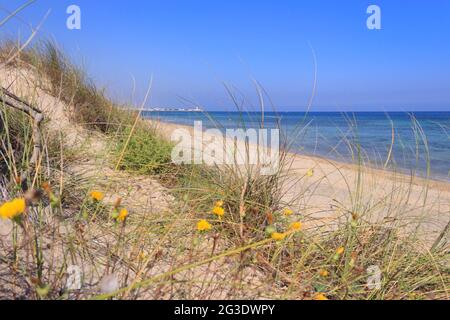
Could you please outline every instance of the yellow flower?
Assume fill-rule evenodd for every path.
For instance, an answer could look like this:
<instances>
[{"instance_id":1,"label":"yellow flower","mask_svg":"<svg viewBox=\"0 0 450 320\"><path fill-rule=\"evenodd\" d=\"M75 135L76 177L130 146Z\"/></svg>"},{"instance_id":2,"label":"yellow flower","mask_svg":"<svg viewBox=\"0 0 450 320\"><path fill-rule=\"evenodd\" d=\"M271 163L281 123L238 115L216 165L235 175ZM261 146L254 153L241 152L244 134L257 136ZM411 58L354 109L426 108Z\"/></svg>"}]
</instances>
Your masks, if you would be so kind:
<instances>
[{"instance_id":1,"label":"yellow flower","mask_svg":"<svg viewBox=\"0 0 450 320\"><path fill-rule=\"evenodd\" d=\"M301 230L302 226L302 223L300 222L295 222L291 224L289 229L291 232L295 232Z\"/></svg>"},{"instance_id":2,"label":"yellow flower","mask_svg":"<svg viewBox=\"0 0 450 320\"><path fill-rule=\"evenodd\" d=\"M123 222L127 218L128 214L129 214L127 209L122 209L120 212L118 218L117 216L117 220Z\"/></svg>"},{"instance_id":3,"label":"yellow flower","mask_svg":"<svg viewBox=\"0 0 450 320\"><path fill-rule=\"evenodd\" d=\"M13 219L20 215L24 213L26 209L26 204L25 199L21 198L17 198L9 202L4 203L0 208L0 217L4 219Z\"/></svg>"},{"instance_id":4,"label":"yellow flower","mask_svg":"<svg viewBox=\"0 0 450 320\"><path fill-rule=\"evenodd\" d=\"M289 209L290 208L286 208L283 210L283 214L286 216L290 216L294 213L293 210Z\"/></svg>"},{"instance_id":5,"label":"yellow flower","mask_svg":"<svg viewBox=\"0 0 450 320\"><path fill-rule=\"evenodd\" d=\"M223 207L224 203L224 201L220 200L221 201L218 201L215 203L215 207Z\"/></svg>"},{"instance_id":6,"label":"yellow flower","mask_svg":"<svg viewBox=\"0 0 450 320\"><path fill-rule=\"evenodd\" d=\"M340 247L336 250L336 254L338 255L342 255L343 254L345 250L344 247Z\"/></svg>"},{"instance_id":7,"label":"yellow flower","mask_svg":"<svg viewBox=\"0 0 450 320\"><path fill-rule=\"evenodd\" d=\"M322 269L319 271L319 275L323 277L327 277L329 274L330 273L326 270Z\"/></svg>"},{"instance_id":8,"label":"yellow flower","mask_svg":"<svg viewBox=\"0 0 450 320\"><path fill-rule=\"evenodd\" d=\"M277 241L281 241L285 239L286 238L286 234L285 233L281 233L275 232L274 234L273 232L271 236L273 240Z\"/></svg>"},{"instance_id":9,"label":"yellow flower","mask_svg":"<svg viewBox=\"0 0 450 320\"><path fill-rule=\"evenodd\" d=\"M98 201L98 202L103 200L104 198L104 194L102 192L98 191L92 191L90 194L90 196L93 200Z\"/></svg>"},{"instance_id":10,"label":"yellow flower","mask_svg":"<svg viewBox=\"0 0 450 320\"><path fill-rule=\"evenodd\" d=\"M212 226L208 221L204 220L200 220L197 225L197 230L200 231L207 231L212 229Z\"/></svg>"},{"instance_id":11,"label":"yellow flower","mask_svg":"<svg viewBox=\"0 0 450 320\"><path fill-rule=\"evenodd\" d=\"M18 215L24 213L26 209L26 202L24 198L18 198L16 199L15 199L11 202L13 206L16 211L16 215Z\"/></svg>"},{"instance_id":12,"label":"yellow flower","mask_svg":"<svg viewBox=\"0 0 450 320\"><path fill-rule=\"evenodd\" d=\"M11 203L9 202L5 202L0 208L0 217L3 219L9 219L13 216L14 212L14 209Z\"/></svg>"},{"instance_id":13,"label":"yellow flower","mask_svg":"<svg viewBox=\"0 0 450 320\"><path fill-rule=\"evenodd\" d=\"M309 169L306 174L308 177L313 177L314 175L314 170L313 169Z\"/></svg>"},{"instance_id":14,"label":"yellow flower","mask_svg":"<svg viewBox=\"0 0 450 320\"><path fill-rule=\"evenodd\" d=\"M315 295L313 299L313 300L317 300L319 301L324 300L328 300L328 299L323 293L319 293Z\"/></svg>"},{"instance_id":15,"label":"yellow flower","mask_svg":"<svg viewBox=\"0 0 450 320\"><path fill-rule=\"evenodd\" d=\"M212 213L220 217L224 216L225 212L223 208L219 206L216 206L212 211Z\"/></svg>"}]
</instances>

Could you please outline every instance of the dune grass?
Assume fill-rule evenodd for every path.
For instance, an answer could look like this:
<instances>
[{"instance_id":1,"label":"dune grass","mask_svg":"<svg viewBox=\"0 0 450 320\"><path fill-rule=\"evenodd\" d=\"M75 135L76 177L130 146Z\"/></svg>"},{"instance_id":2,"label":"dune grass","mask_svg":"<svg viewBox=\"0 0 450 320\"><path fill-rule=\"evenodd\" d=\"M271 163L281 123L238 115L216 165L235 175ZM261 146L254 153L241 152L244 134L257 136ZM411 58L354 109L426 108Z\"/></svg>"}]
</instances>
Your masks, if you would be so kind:
<instances>
[{"instance_id":1,"label":"dune grass","mask_svg":"<svg viewBox=\"0 0 450 320\"><path fill-rule=\"evenodd\" d=\"M40 163L29 178L30 182L27 190L16 184L18 174L27 168L32 143L29 118L0 105L1 171L0 204L16 199L26 199L27 208L12 220L5 220L0 239L0 282L3 286L0 296L4 298L47 299L237 299L241 298L310 299L448 299L449 280L448 253L441 245L434 250L421 246L416 231L405 232L403 217L406 211L414 209L406 206L409 190L392 188L390 196L380 200L366 198L372 190L362 182L366 168L363 153L356 141L345 141L352 149L359 172L355 181L347 181L349 204L330 204L337 217L330 226L313 224L306 229L295 223L304 223L308 218L302 211L290 210L293 204L284 202L282 181L291 175L288 149L283 150L280 170L273 176L261 176L256 168L240 170L233 166L173 165L170 161L171 143L157 133L154 126L139 118L138 114L112 102L97 88L80 67L75 65L51 42L46 42L20 52L8 67L33 70L41 81L33 85L67 104L71 122L100 135L108 153L104 164L119 175L110 178L109 183L98 185L96 178L74 173L69 166L88 150L72 149L63 143L64 138L52 132L51 128L43 125L45 143ZM117 185L127 179L133 184L141 184L146 177L159 181L174 198L166 208L155 210L144 201L154 190L146 185L132 194L133 208L127 207L117 192ZM6 42L0 50L3 61L16 50L13 42ZM196 226L203 219L207 221L212 230L198 231ZM312 196L304 191L295 199L307 199ZM387 211L390 219L386 221L378 218ZM76 284L78 279L83 286L71 288L68 284ZM306 191L317 191L312 184Z\"/></svg>"},{"instance_id":2,"label":"dune grass","mask_svg":"<svg viewBox=\"0 0 450 320\"><path fill-rule=\"evenodd\" d=\"M167 169L171 160L171 156L172 144L158 136L158 134L154 132L150 126L145 127L141 126L136 129L132 132L130 128L124 130L122 134L118 137L117 152L119 155L123 153L122 158L117 160L119 168L123 170L131 171L143 174L159 174L163 172Z\"/></svg>"}]
</instances>

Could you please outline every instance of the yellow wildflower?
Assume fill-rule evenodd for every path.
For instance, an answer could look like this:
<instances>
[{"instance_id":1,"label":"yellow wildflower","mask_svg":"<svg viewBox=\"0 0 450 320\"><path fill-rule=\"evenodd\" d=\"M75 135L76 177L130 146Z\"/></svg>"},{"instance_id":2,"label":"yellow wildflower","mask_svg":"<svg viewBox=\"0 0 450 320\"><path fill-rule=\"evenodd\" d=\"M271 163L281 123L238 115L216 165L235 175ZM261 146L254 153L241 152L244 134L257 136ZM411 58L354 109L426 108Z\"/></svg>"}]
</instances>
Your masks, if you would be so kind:
<instances>
[{"instance_id":1,"label":"yellow wildflower","mask_svg":"<svg viewBox=\"0 0 450 320\"><path fill-rule=\"evenodd\" d=\"M345 250L344 247L340 247L336 250L336 254L338 255L342 255L343 254Z\"/></svg>"},{"instance_id":2,"label":"yellow wildflower","mask_svg":"<svg viewBox=\"0 0 450 320\"><path fill-rule=\"evenodd\" d=\"M0 217L4 219L13 219L20 215L24 213L26 209L26 204L25 199L21 198L17 198L9 202L4 203L0 208Z\"/></svg>"},{"instance_id":3,"label":"yellow wildflower","mask_svg":"<svg viewBox=\"0 0 450 320\"><path fill-rule=\"evenodd\" d=\"M129 214L127 209L122 209L120 212L118 218L117 216L117 220L123 222L127 218L128 214Z\"/></svg>"},{"instance_id":4,"label":"yellow wildflower","mask_svg":"<svg viewBox=\"0 0 450 320\"><path fill-rule=\"evenodd\" d=\"M286 216L290 216L294 213L293 210L289 209L290 208L286 208L283 210L283 214Z\"/></svg>"},{"instance_id":5,"label":"yellow wildflower","mask_svg":"<svg viewBox=\"0 0 450 320\"><path fill-rule=\"evenodd\" d=\"M212 229L212 226L208 221L204 220L200 220L197 225L197 230L200 231L207 231Z\"/></svg>"},{"instance_id":6,"label":"yellow wildflower","mask_svg":"<svg viewBox=\"0 0 450 320\"><path fill-rule=\"evenodd\" d=\"M300 222L295 222L291 224L289 229L291 232L295 232L300 230L302 227L302 223Z\"/></svg>"},{"instance_id":7,"label":"yellow wildflower","mask_svg":"<svg viewBox=\"0 0 450 320\"><path fill-rule=\"evenodd\" d=\"M18 215L24 213L26 209L26 202L24 198L18 198L16 199L15 199L11 202L13 206L16 211L16 215Z\"/></svg>"},{"instance_id":8,"label":"yellow wildflower","mask_svg":"<svg viewBox=\"0 0 450 320\"><path fill-rule=\"evenodd\" d=\"M319 271L319 275L322 277L328 277L329 273L327 270L322 269Z\"/></svg>"},{"instance_id":9,"label":"yellow wildflower","mask_svg":"<svg viewBox=\"0 0 450 320\"><path fill-rule=\"evenodd\" d=\"M98 191L93 191L90 193L90 197L95 201L101 202L104 198L104 194L102 192Z\"/></svg>"},{"instance_id":10,"label":"yellow wildflower","mask_svg":"<svg viewBox=\"0 0 450 320\"><path fill-rule=\"evenodd\" d=\"M317 300L319 301L324 300L328 300L328 299L323 293L319 293L315 295L313 299L313 300Z\"/></svg>"},{"instance_id":11,"label":"yellow wildflower","mask_svg":"<svg viewBox=\"0 0 450 320\"><path fill-rule=\"evenodd\" d=\"M313 169L309 169L306 174L308 177L313 177L314 175L314 170Z\"/></svg>"},{"instance_id":12,"label":"yellow wildflower","mask_svg":"<svg viewBox=\"0 0 450 320\"><path fill-rule=\"evenodd\" d=\"M273 240L277 241L281 241L285 239L286 238L286 234L285 233L281 233L275 232L274 234L273 232L271 236Z\"/></svg>"},{"instance_id":13,"label":"yellow wildflower","mask_svg":"<svg viewBox=\"0 0 450 320\"><path fill-rule=\"evenodd\" d=\"M224 216L225 212L223 208L219 206L217 206L213 208L212 213L220 217Z\"/></svg>"},{"instance_id":14,"label":"yellow wildflower","mask_svg":"<svg viewBox=\"0 0 450 320\"><path fill-rule=\"evenodd\" d=\"M11 203L9 202L5 202L0 208L0 217L3 219L9 219L13 216L14 210L14 209Z\"/></svg>"},{"instance_id":15,"label":"yellow wildflower","mask_svg":"<svg viewBox=\"0 0 450 320\"><path fill-rule=\"evenodd\" d=\"M220 200L221 201L218 201L215 203L215 207L223 207L224 203L224 201Z\"/></svg>"}]
</instances>

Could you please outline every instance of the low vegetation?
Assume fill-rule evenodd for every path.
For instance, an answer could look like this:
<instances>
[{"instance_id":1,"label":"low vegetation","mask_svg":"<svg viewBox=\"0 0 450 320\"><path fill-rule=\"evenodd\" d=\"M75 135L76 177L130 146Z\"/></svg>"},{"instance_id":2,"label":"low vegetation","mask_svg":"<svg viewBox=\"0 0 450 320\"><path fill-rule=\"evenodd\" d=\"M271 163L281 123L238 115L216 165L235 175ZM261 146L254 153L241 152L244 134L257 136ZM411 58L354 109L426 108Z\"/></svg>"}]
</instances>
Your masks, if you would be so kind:
<instances>
[{"instance_id":1,"label":"low vegetation","mask_svg":"<svg viewBox=\"0 0 450 320\"><path fill-rule=\"evenodd\" d=\"M288 299L448 299L449 279L448 254L444 246L438 245L432 249L421 246L416 231L404 232L403 211L413 209L399 204L398 191L392 190L392 199L382 199L379 203L365 202L363 195L372 191L359 181L349 182L350 205L329 202L337 217L331 225L308 223L308 217L285 200L282 181L290 174L289 157L285 149L280 171L274 176L260 176L257 168L240 170L233 166L209 167L171 164L170 157L172 144L157 132L154 124L141 119L140 115L110 101L78 66L74 65L51 41L21 51L4 69L32 71L34 82L28 92L43 91L63 102L72 125L82 127L98 144L65 145L63 133L53 132L50 124L41 126L45 137L39 164L29 173L27 187L18 184L21 173L27 172L32 143L31 121L27 116L0 103L0 171L1 232L0 237L0 297L31 299L206 299L263 298ZM165 208L154 208L164 196L151 203L150 198L162 184L170 197ZM94 154L102 158L101 165L88 167L82 172L74 169ZM2 61L18 50L13 42L5 42L0 50ZM84 171L105 172L109 175L100 182L97 176L86 175ZM389 212L391 220L379 220L380 212ZM309 199L312 188L296 198ZM361 161L356 161L362 174L365 169ZM315 175L312 170L299 180ZM100 143L104 153L96 152ZM409 197L406 189L400 194Z\"/></svg>"}]
</instances>

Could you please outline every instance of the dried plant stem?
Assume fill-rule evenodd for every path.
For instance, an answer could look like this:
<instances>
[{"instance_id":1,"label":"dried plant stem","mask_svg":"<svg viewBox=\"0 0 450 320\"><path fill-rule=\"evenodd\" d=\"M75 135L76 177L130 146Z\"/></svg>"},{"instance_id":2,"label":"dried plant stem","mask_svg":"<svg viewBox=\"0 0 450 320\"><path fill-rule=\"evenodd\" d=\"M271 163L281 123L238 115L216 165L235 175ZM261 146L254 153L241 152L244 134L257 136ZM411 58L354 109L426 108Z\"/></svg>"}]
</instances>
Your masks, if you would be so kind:
<instances>
[{"instance_id":1,"label":"dried plant stem","mask_svg":"<svg viewBox=\"0 0 450 320\"><path fill-rule=\"evenodd\" d=\"M20 111L26 114L31 117L33 121L32 128L33 152L29 162L30 168L22 173L21 181L22 185L26 180L30 173L30 169L35 167L39 161L42 150L42 136L40 127L44 117L41 111L13 94L8 90L0 86L0 102L4 103L5 105Z\"/></svg>"}]
</instances>

